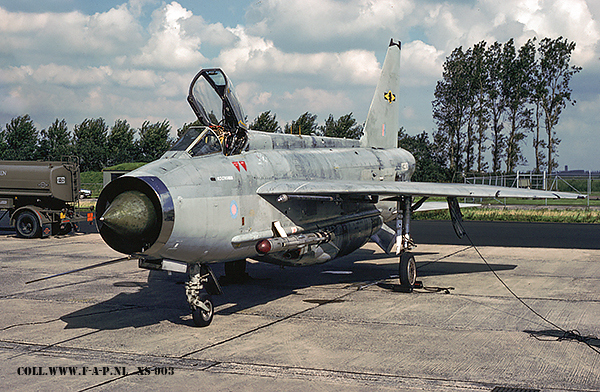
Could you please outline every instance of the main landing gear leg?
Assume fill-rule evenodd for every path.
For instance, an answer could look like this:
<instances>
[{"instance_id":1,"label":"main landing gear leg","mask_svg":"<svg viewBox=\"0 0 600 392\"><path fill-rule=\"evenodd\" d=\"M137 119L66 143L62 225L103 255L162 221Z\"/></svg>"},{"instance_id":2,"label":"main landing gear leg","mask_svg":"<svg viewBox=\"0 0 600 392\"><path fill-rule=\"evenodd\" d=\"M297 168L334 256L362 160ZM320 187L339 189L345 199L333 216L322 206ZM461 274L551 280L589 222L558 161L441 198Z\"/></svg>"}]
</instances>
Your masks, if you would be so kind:
<instances>
[{"instance_id":1,"label":"main landing gear leg","mask_svg":"<svg viewBox=\"0 0 600 392\"><path fill-rule=\"evenodd\" d=\"M195 325L201 327L207 327L212 321L214 313L214 306L212 300L211 295L215 295L222 294L222 290L211 269L208 265L202 264L195 264L189 267L189 281L185 284L187 300L192 310L192 314Z\"/></svg>"},{"instance_id":2,"label":"main landing gear leg","mask_svg":"<svg viewBox=\"0 0 600 392\"><path fill-rule=\"evenodd\" d=\"M417 274L415 259L410 250L416 246L410 236L410 228L412 196L402 196L397 202L397 210L398 212L396 222L397 240L397 254L399 254L399 278L402 291L412 292L415 286Z\"/></svg>"}]
</instances>

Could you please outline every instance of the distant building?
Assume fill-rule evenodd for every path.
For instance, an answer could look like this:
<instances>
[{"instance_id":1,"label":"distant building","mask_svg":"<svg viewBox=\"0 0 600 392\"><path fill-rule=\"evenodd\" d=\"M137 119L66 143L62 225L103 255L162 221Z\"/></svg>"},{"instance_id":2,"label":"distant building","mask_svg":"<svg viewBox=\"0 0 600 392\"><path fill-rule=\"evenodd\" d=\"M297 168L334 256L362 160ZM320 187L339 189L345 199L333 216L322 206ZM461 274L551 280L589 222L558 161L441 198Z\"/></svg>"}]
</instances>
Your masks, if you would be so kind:
<instances>
[{"instance_id":1,"label":"distant building","mask_svg":"<svg viewBox=\"0 0 600 392\"><path fill-rule=\"evenodd\" d=\"M103 188L110 182L121 176L142 166L147 163L125 163L103 169Z\"/></svg>"},{"instance_id":2,"label":"distant building","mask_svg":"<svg viewBox=\"0 0 600 392\"><path fill-rule=\"evenodd\" d=\"M600 171L592 171L590 174L590 171L586 170L568 170L568 166L566 164L565 166L565 170L563 171L554 172L551 174L556 175L563 177L587 177L591 175L592 177L596 177L600 176Z\"/></svg>"}]
</instances>

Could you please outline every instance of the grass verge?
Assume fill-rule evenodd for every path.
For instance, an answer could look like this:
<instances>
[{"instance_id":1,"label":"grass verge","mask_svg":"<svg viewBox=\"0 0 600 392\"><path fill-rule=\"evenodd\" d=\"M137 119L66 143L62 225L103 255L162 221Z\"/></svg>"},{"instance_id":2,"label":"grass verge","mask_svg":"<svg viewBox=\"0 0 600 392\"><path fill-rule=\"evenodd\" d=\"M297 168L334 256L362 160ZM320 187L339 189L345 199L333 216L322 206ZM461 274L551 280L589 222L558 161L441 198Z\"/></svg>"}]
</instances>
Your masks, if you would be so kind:
<instances>
[{"instance_id":1,"label":"grass verge","mask_svg":"<svg viewBox=\"0 0 600 392\"><path fill-rule=\"evenodd\" d=\"M482 208L470 208L466 209L462 209L463 219L474 221L507 221L530 222L580 223L600 223L600 211L596 210L578 209L565 209L561 210L551 209L530 209L526 210L514 209ZM413 215L414 219L421 220L449 220L450 216L448 210L441 210L437 211L418 212Z\"/></svg>"}]
</instances>

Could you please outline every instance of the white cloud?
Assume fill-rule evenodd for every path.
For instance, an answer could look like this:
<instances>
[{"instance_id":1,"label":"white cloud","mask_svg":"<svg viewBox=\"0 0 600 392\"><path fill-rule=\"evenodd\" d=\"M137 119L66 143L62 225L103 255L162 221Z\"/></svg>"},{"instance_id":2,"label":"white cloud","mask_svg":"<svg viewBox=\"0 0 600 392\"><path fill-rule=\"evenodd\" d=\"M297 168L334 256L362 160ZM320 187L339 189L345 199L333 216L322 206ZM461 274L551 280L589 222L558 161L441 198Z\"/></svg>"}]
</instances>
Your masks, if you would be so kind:
<instances>
[{"instance_id":1,"label":"white cloud","mask_svg":"<svg viewBox=\"0 0 600 392\"><path fill-rule=\"evenodd\" d=\"M382 31L396 31L402 27L401 23L416 6L412 0L352 0L348 1L330 0L264 0L253 4L246 15L250 23L248 27L251 34L263 36L279 42L288 41L299 47L309 47L321 42L345 40L347 45L358 38L371 37Z\"/></svg>"},{"instance_id":2,"label":"white cloud","mask_svg":"<svg viewBox=\"0 0 600 392\"><path fill-rule=\"evenodd\" d=\"M253 120L258 114L268 110L272 110L276 100L272 100L273 94L271 91L265 91L263 87L259 83L253 82L242 82L235 85L237 96L243 104L245 112L248 117L248 122L252 122Z\"/></svg>"},{"instance_id":3,"label":"white cloud","mask_svg":"<svg viewBox=\"0 0 600 392\"><path fill-rule=\"evenodd\" d=\"M549 37L554 38L561 36L577 43L577 47L572 59L581 64L585 64L598 57L594 54L596 45L600 38L600 30L585 0L554 0L538 1L530 0L526 1L516 0L501 2L489 0L483 2L490 13L504 14L507 21L515 21L521 24L520 36L515 37L518 43L522 43L533 34L539 38Z\"/></svg>"},{"instance_id":4,"label":"white cloud","mask_svg":"<svg viewBox=\"0 0 600 392\"><path fill-rule=\"evenodd\" d=\"M7 115L7 121L15 113L22 113L26 111L27 106L27 102L23 98L19 87L7 91L4 89L0 89L0 114ZM2 128L2 124L0 124L0 129Z\"/></svg>"},{"instance_id":5,"label":"white cloud","mask_svg":"<svg viewBox=\"0 0 600 392\"><path fill-rule=\"evenodd\" d=\"M66 13L38 13L8 12L0 7L0 34L2 34L3 42L0 52L27 61L35 61L42 57L72 56L76 58L83 56L96 58L117 53L127 53L141 41L141 27L129 12L123 4L106 12L92 15L85 15L77 11Z\"/></svg>"},{"instance_id":6,"label":"white cloud","mask_svg":"<svg viewBox=\"0 0 600 392\"><path fill-rule=\"evenodd\" d=\"M159 82L159 77L153 70L139 70L123 69L121 70L116 70L110 74L112 80L121 86L135 88L154 88Z\"/></svg>"},{"instance_id":7,"label":"white cloud","mask_svg":"<svg viewBox=\"0 0 600 392\"><path fill-rule=\"evenodd\" d=\"M438 49L419 40L404 44L402 49L401 72L401 78L403 86L429 86L433 84L441 77L442 69L442 64L444 61L445 55L443 51Z\"/></svg>"},{"instance_id":8,"label":"white cloud","mask_svg":"<svg viewBox=\"0 0 600 392\"><path fill-rule=\"evenodd\" d=\"M178 69L183 69L191 67L195 67L205 62L206 60L199 50L200 46L200 38L193 36L188 36L185 31L181 26L181 21L189 18L194 14L184 8L177 2L173 2L157 10L153 14L153 21L151 25L151 37L141 52L139 56L134 57L133 63L138 66L143 66L153 68Z\"/></svg>"},{"instance_id":9,"label":"white cloud","mask_svg":"<svg viewBox=\"0 0 600 392\"><path fill-rule=\"evenodd\" d=\"M456 47L462 45L468 47L482 40L504 42L513 37L517 45L521 45L534 36L540 39L545 37L554 38L562 36L578 44L572 59L577 63L584 65L596 60L598 56L598 48L597 44L600 39L600 29L586 1L582 0L509 0L500 2L493 0L481 0L472 5L446 3L423 7L428 12L424 19L431 43L449 52Z\"/></svg>"},{"instance_id":10,"label":"white cloud","mask_svg":"<svg viewBox=\"0 0 600 392\"><path fill-rule=\"evenodd\" d=\"M18 84L24 81L33 74L33 69L29 66L21 66L19 67L9 67L5 69L0 69L0 83L4 85Z\"/></svg>"},{"instance_id":11,"label":"white cloud","mask_svg":"<svg viewBox=\"0 0 600 392\"><path fill-rule=\"evenodd\" d=\"M272 96L272 93L268 92L260 92L262 93L255 94L252 100L253 103L259 105L266 105L270 100Z\"/></svg>"},{"instance_id":12,"label":"white cloud","mask_svg":"<svg viewBox=\"0 0 600 392\"><path fill-rule=\"evenodd\" d=\"M265 74L269 73L286 74L318 75L321 80L326 80L344 84L371 84L375 82L380 69L374 53L362 50L352 50L340 53L330 52L325 52L305 54L301 53L286 53L276 48L273 42L259 37L248 35L244 28L238 27L229 30L237 36L238 40L233 48L223 50L219 55L218 62L230 75L246 76L256 74Z\"/></svg>"},{"instance_id":13,"label":"white cloud","mask_svg":"<svg viewBox=\"0 0 600 392\"><path fill-rule=\"evenodd\" d=\"M48 26L48 22L52 19L52 14L47 13L43 14L33 14L18 12L10 12L0 7L0 30L3 34L10 33L25 33L38 31Z\"/></svg>"},{"instance_id":14,"label":"white cloud","mask_svg":"<svg viewBox=\"0 0 600 392\"><path fill-rule=\"evenodd\" d=\"M307 111L314 113L330 113L347 112L347 108L351 107L352 103L351 99L346 96L343 92L334 92L326 90L314 89L308 87L284 93L276 107L280 105L284 105L296 108L297 116Z\"/></svg>"},{"instance_id":15,"label":"white cloud","mask_svg":"<svg viewBox=\"0 0 600 392\"><path fill-rule=\"evenodd\" d=\"M46 65L43 65L36 69L31 76L36 83L43 84L52 84L61 85L69 87L73 87L89 85L98 85L103 83L107 75L108 69L103 67L90 67L83 69L79 69L63 65L50 64Z\"/></svg>"},{"instance_id":16,"label":"white cloud","mask_svg":"<svg viewBox=\"0 0 600 392\"><path fill-rule=\"evenodd\" d=\"M129 0L128 3L129 9L133 16L137 18L141 16L143 8L148 5L155 4L159 1L157 0Z\"/></svg>"},{"instance_id":17,"label":"white cloud","mask_svg":"<svg viewBox=\"0 0 600 392\"><path fill-rule=\"evenodd\" d=\"M230 47L238 38L226 27L221 23L207 23L201 15L194 15L188 18L182 19L179 22L189 36L198 37L201 41L202 49L204 49L205 45L208 45L220 48Z\"/></svg>"}]
</instances>

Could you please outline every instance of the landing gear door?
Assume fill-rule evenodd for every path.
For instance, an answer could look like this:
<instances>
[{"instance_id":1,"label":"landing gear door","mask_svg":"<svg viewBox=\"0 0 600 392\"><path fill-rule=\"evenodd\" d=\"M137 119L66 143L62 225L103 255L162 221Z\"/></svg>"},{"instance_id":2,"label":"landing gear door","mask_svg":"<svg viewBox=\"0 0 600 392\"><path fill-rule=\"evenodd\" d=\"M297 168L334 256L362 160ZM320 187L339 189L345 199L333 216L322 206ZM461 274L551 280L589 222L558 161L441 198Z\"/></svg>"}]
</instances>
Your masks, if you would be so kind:
<instances>
[{"instance_id":1,"label":"landing gear door","mask_svg":"<svg viewBox=\"0 0 600 392\"><path fill-rule=\"evenodd\" d=\"M248 130L245 121L245 115L232 85L225 74L221 69L215 68L213 69L203 69L195 76L190 86L188 101L199 120L204 126L222 126L227 132L236 133L239 129Z\"/></svg>"}]
</instances>

